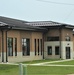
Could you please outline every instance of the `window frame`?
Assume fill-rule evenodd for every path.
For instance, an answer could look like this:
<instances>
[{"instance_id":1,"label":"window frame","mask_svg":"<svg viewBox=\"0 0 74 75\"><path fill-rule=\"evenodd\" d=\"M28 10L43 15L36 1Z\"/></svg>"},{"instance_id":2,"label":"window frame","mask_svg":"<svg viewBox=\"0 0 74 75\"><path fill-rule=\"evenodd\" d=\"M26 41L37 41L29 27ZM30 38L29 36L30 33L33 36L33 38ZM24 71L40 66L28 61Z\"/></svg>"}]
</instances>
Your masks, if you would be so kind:
<instances>
[{"instance_id":1,"label":"window frame","mask_svg":"<svg viewBox=\"0 0 74 75\"><path fill-rule=\"evenodd\" d=\"M52 55L52 46L47 46L47 53L48 55ZM50 51L50 49L51 49L51 50Z\"/></svg>"},{"instance_id":2,"label":"window frame","mask_svg":"<svg viewBox=\"0 0 74 75\"><path fill-rule=\"evenodd\" d=\"M8 56L13 56L13 38L12 37L8 37L7 40L7 44L8 52ZM12 41L10 41L11 38ZM11 50L11 51L10 52L10 50Z\"/></svg>"},{"instance_id":3,"label":"window frame","mask_svg":"<svg viewBox=\"0 0 74 75\"><path fill-rule=\"evenodd\" d=\"M22 38L22 55L25 56L30 56L30 39L28 38ZM28 46L29 46L29 47L28 48Z\"/></svg>"},{"instance_id":4,"label":"window frame","mask_svg":"<svg viewBox=\"0 0 74 75\"><path fill-rule=\"evenodd\" d=\"M40 39L40 43L41 47L40 45L41 49L41 56L43 54L42 51L42 39Z\"/></svg>"},{"instance_id":5,"label":"window frame","mask_svg":"<svg viewBox=\"0 0 74 75\"><path fill-rule=\"evenodd\" d=\"M17 38L14 38L14 45L15 49L14 47L15 51L15 56L17 56Z\"/></svg>"},{"instance_id":6,"label":"window frame","mask_svg":"<svg viewBox=\"0 0 74 75\"><path fill-rule=\"evenodd\" d=\"M55 46L55 55L60 55L60 47L59 46ZM56 49L57 48L59 49ZM58 51L57 52L57 50L58 50Z\"/></svg>"},{"instance_id":7,"label":"window frame","mask_svg":"<svg viewBox=\"0 0 74 75\"><path fill-rule=\"evenodd\" d=\"M48 36L47 39L47 41L59 41L60 40L59 36Z\"/></svg>"},{"instance_id":8,"label":"window frame","mask_svg":"<svg viewBox=\"0 0 74 75\"><path fill-rule=\"evenodd\" d=\"M38 41L38 56L39 54L39 39L37 39Z\"/></svg>"},{"instance_id":9,"label":"window frame","mask_svg":"<svg viewBox=\"0 0 74 75\"><path fill-rule=\"evenodd\" d=\"M69 36L65 36L65 41L71 41L71 37Z\"/></svg>"},{"instance_id":10,"label":"window frame","mask_svg":"<svg viewBox=\"0 0 74 75\"><path fill-rule=\"evenodd\" d=\"M34 46L35 50L35 57L36 55L36 42L37 42L35 38L34 40L35 48Z\"/></svg>"}]
</instances>

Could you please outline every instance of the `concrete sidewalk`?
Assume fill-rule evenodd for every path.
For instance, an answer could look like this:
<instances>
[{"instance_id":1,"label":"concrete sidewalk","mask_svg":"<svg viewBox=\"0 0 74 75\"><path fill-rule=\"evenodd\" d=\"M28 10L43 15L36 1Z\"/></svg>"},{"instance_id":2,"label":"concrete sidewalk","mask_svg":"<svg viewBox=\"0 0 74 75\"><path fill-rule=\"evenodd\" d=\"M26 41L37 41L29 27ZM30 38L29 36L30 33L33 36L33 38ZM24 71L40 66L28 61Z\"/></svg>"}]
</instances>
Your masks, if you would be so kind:
<instances>
[{"instance_id":1,"label":"concrete sidewalk","mask_svg":"<svg viewBox=\"0 0 74 75\"><path fill-rule=\"evenodd\" d=\"M43 65L51 63L63 62L74 60L74 59L65 59L67 60L62 60L54 61L46 62L33 64L27 64L30 65Z\"/></svg>"},{"instance_id":2,"label":"concrete sidewalk","mask_svg":"<svg viewBox=\"0 0 74 75\"><path fill-rule=\"evenodd\" d=\"M45 62L32 64L21 64L24 65L34 65L41 66L39 65L46 66L74 66L74 65L57 65L53 64L53 65L49 63L55 63L60 62L64 62L74 60L72 59L66 59L68 60L63 60L53 61ZM13 65L19 65L21 63L18 64L14 63L10 63L6 62L8 63L0 63L0 64L4 64ZM51 65L46 65L49 64Z\"/></svg>"},{"instance_id":3,"label":"concrete sidewalk","mask_svg":"<svg viewBox=\"0 0 74 75\"><path fill-rule=\"evenodd\" d=\"M4 64L13 65L20 65L15 63L10 63L6 62L8 63L0 63L0 64Z\"/></svg>"}]
</instances>

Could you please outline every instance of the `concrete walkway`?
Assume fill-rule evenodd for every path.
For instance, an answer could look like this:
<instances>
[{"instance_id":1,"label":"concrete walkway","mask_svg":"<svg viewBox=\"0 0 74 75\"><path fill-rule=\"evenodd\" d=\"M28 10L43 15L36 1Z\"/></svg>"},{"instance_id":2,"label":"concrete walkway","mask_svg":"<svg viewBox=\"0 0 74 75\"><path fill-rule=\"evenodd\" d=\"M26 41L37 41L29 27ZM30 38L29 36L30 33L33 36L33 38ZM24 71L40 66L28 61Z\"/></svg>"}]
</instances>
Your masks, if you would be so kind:
<instances>
[{"instance_id":1,"label":"concrete walkway","mask_svg":"<svg viewBox=\"0 0 74 75\"><path fill-rule=\"evenodd\" d=\"M49 63L55 63L60 62L64 62L74 60L72 59L66 59L68 60L64 60L52 61L40 63L32 64L26 64L29 65L43 65L50 64L51 67L51 64Z\"/></svg>"},{"instance_id":2,"label":"concrete walkway","mask_svg":"<svg viewBox=\"0 0 74 75\"><path fill-rule=\"evenodd\" d=\"M8 63L0 63L0 64L4 64L13 65L20 65L15 63L10 63L6 62Z\"/></svg>"},{"instance_id":3,"label":"concrete walkway","mask_svg":"<svg viewBox=\"0 0 74 75\"><path fill-rule=\"evenodd\" d=\"M61 65L49 64L51 63L64 62L74 60L72 59L66 59L68 60L63 60L53 61L45 62L32 64L23 64L21 65L26 65L39 66L69 66L74 67L74 65ZM12 63L0 63L0 64L4 64L13 65L18 65L20 64Z\"/></svg>"},{"instance_id":4,"label":"concrete walkway","mask_svg":"<svg viewBox=\"0 0 74 75\"><path fill-rule=\"evenodd\" d=\"M64 62L74 60L72 59L66 59L68 60L63 60L53 61L45 62L33 64L21 64L24 65L28 66L26 65L38 66L59 66L64 67L62 66L70 67L74 67L74 65L62 65L50 64L51 63ZM4 64L13 65L18 65L20 64L12 63L0 63L0 64ZM69 75L74 75L74 74L66 74Z\"/></svg>"}]
</instances>

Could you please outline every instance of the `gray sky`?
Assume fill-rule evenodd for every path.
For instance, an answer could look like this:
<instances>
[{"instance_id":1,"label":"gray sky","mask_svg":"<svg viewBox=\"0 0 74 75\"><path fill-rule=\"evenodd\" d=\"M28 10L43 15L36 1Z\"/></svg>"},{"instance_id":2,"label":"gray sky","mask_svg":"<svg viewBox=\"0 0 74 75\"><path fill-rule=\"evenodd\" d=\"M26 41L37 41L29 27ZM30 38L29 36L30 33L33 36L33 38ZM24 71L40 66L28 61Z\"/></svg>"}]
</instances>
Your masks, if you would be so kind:
<instances>
[{"instance_id":1,"label":"gray sky","mask_svg":"<svg viewBox=\"0 0 74 75\"><path fill-rule=\"evenodd\" d=\"M74 4L74 0L43 0L44 1L48 1L46 2L42 2L42 0L39 1L40 0L0 0L0 16L3 16L12 18L24 20L29 21L53 21L65 23L73 24L74 26L74 5L59 4L51 3L50 2L50 1L55 2L65 3L70 4Z\"/></svg>"}]
</instances>

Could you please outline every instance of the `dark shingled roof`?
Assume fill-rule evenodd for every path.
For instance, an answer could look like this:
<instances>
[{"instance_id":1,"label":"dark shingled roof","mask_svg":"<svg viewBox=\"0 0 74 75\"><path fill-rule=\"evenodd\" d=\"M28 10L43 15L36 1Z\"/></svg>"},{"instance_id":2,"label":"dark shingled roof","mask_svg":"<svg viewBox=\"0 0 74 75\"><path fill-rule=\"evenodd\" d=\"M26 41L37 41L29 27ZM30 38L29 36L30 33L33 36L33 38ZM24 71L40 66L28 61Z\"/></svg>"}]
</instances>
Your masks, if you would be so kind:
<instances>
[{"instance_id":1,"label":"dark shingled roof","mask_svg":"<svg viewBox=\"0 0 74 75\"><path fill-rule=\"evenodd\" d=\"M72 25L66 24L52 21L42 21L30 22L16 19L9 18L0 16L0 26L8 26L6 25L13 27L11 28L16 29L29 30L34 30L41 31L48 30L48 28L54 27L58 27L62 26L68 28L72 28L73 30L74 26Z\"/></svg>"},{"instance_id":2,"label":"dark shingled roof","mask_svg":"<svg viewBox=\"0 0 74 75\"><path fill-rule=\"evenodd\" d=\"M61 26L67 26L74 27L74 25L62 23L51 21L38 21L34 22L31 22L25 23L32 26L45 27L53 27L56 26L54 27Z\"/></svg>"},{"instance_id":3,"label":"dark shingled roof","mask_svg":"<svg viewBox=\"0 0 74 75\"><path fill-rule=\"evenodd\" d=\"M15 19L4 17L0 16L0 26L5 26L3 25L7 26L5 25L12 26L14 28L12 29L17 29L30 30L41 30L39 31L43 30L47 30L44 28L32 26L28 24L27 25L28 21L24 21Z\"/></svg>"},{"instance_id":4,"label":"dark shingled roof","mask_svg":"<svg viewBox=\"0 0 74 75\"><path fill-rule=\"evenodd\" d=\"M24 21L15 19L4 17L0 16L0 22L2 22L12 26L25 26L25 23L27 23L27 21Z\"/></svg>"}]
</instances>

